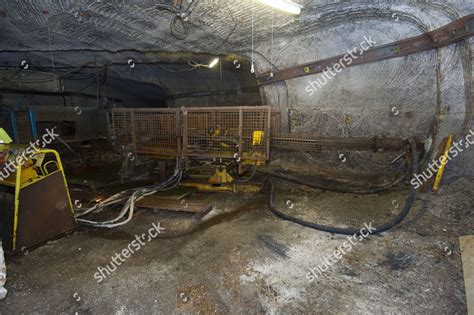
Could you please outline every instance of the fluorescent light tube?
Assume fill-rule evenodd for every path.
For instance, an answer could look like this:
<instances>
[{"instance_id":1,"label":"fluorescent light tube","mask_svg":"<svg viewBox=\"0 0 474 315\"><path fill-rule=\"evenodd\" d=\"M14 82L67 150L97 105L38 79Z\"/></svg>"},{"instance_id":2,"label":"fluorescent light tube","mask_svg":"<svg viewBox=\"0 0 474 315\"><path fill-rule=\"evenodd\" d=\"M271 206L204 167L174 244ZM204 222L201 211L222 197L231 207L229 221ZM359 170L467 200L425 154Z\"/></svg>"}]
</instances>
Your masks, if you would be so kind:
<instances>
[{"instance_id":1,"label":"fluorescent light tube","mask_svg":"<svg viewBox=\"0 0 474 315\"><path fill-rule=\"evenodd\" d=\"M219 63L219 58L215 58L209 65L209 66L207 67L212 68L217 65L218 61Z\"/></svg>"},{"instance_id":2,"label":"fluorescent light tube","mask_svg":"<svg viewBox=\"0 0 474 315\"><path fill-rule=\"evenodd\" d=\"M272 7L279 10L292 14L299 15L303 6L295 3L290 0L258 0L259 2Z\"/></svg>"}]
</instances>

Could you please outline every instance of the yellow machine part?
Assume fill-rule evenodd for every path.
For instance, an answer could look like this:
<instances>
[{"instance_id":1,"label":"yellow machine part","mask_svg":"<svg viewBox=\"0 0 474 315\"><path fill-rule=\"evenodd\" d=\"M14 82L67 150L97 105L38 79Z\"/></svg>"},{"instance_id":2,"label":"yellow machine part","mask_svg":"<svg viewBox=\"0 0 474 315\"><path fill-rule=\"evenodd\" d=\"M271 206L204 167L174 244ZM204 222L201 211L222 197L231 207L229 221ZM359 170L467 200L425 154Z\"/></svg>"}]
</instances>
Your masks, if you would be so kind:
<instances>
[{"instance_id":1,"label":"yellow machine part","mask_svg":"<svg viewBox=\"0 0 474 315\"><path fill-rule=\"evenodd\" d=\"M180 184L180 185L186 187L194 187L200 191L203 192L235 192L237 191L236 186L235 184L217 185L206 182L199 182L195 181L189 182L185 181Z\"/></svg>"},{"instance_id":2,"label":"yellow machine part","mask_svg":"<svg viewBox=\"0 0 474 315\"><path fill-rule=\"evenodd\" d=\"M3 238L7 237L8 241L3 243L10 243L9 250L15 251L23 247L33 246L72 229L75 225L74 210L60 157L57 151L44 149L35 151L21 166L15 165L17 170L4 180L0 181L0 185L14 187L13 211L11 223L12 227L3 225ZM27 147L20 145L11 145L12 155L10 159L14 160L14 156L20 156ZM43 164L45 155L53 155L55 159ZM10 216L9 210L1 208L5 221L5 216ZM51 171L47 170L47 165L55 165L55 169ZM19 230L21 233L21 243L17 242ZM56 218L54 222L50 221L52 215ZM44 216L45 221L41 221Z\"/></svg>"},{"instance_id":3,"label":"yellow machine part","mask_svg":"<svg viewBox=\"0 0 474 315\"><path fill-rule=\"evenodd\" d=\"M7 161L8 157L8 152L10 145L11 142L12 144L12 140L6 131L2 128L0 128L0 164L4 164Z\"/></svg>"},{"instance_id":4,"label":"yellow machine part","mask_svg":"<svg viewBox=\"0 0 474 315\"><path fill-rule=\"evenodd\" d=\"M9 144L13 142L13 141L6 131L2 128L0 128L0 150L2 149L2 145Z\"/></svg>"},{"instance_id":5,"label":"yellow machine part","mask_svg":"<svg viewBox=\"0 0 474 315\"><path fill-rule=\"evenodd\" d=\"M20 185L24 185L26 183L34 181L36 179L40 178L40 176L37 172L34 167L35 164L30 160L25 163L21 168L19 183ZM7 186L14 187L17 183L17 172L12 173L9 177L3 180L2 184Z\"/></svg>"},{"instance_id":6,"label":"yellow machine part","mask_svg":"<svg viewBox=\"0 0 474 315\"><path fill-rule=\"evenodd\" d=\"M226 168L221 168L223 169L216 168L214 173L212 177L209 179L209 183L214 184L229 184L233 183L234 180L232 176L228 173Z\"/></svg>"},{"instance_id":7,"label":"yellow machine part","mask_svg":"<svg viewBox=\"0 0 474 315\"><path fill-rule=\"evenodd\" d=\"M437 173L433 187L433 191L438 191L445 169L446 164L448 158L447 158L449 151L452 146L454 137L451 133L448 137L444 152L443 153L442 158L443 162L440 167Z\"/></svg>"},{"instance_id":8,"label":"yellow machine part","mask_svg":"<svg viewBox=\"0 0 474 315\"><path fill-rule=\"evenodd\" d=\"M253 133L252 142L254 146L259 145L261 144L263 139L264 133L263 131L259 130L255 130Z\"/></svg>"}]
</instances>

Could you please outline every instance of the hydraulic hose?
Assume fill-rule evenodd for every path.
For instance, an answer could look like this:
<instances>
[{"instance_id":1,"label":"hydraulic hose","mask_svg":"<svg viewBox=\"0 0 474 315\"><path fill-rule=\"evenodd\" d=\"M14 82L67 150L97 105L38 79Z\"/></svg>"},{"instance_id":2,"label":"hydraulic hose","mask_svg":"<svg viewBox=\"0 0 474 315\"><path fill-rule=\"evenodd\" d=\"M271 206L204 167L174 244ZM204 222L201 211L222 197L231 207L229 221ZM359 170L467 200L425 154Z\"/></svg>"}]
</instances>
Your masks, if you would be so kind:
<instances>
[{"instance_id":1,"label":"hydraulic hose","mask_svg":"<svg viewBox=\"0 0 474 315\"><path fill-rule=\"evenodd\" d=\"M271 180L269 178L267 182L269 186L269 191L268 206L271 212L278 217L284 220L290 221L306 227L325 232L337 234L349 235L360 234L360 229L354 228L343 228L327 226L307 221L284 213L276 208L273 201L274 199L274 186ZM376 227L372 234L378 234L388 230L394 227L403 221L410 211L416 199L417 191L413 186L411 186L408 197L402 210L394 219L380 226ZM415 174L418 172L419 164L419 159L416 141L413 139L409 139L409 145L411 153L412 167L412 173ZM298 181L298 184L310 186L305 183ZM281 178L286 180L285 178Z\"/></svg>"},{"instance_id":2,"label":"hydraulic hose","mask_svg":"<svg viewBox=\"0 0 474 315\"><path fill-rule=\"evenodd\" d=\"M255 165L253 165L251 171L250 170L250 175L246 178L236 178L235 177L234 182L240 184L247 183L253 180L257 171L257 166Z\"/></svg>"},{"instance_id":3,"label":"hydraulic hose","mask_svg":"<svg viewBox=\"0 0 474 315\"><path fill-rule=\"evenodd\" d=\"M396 186L402 182L406 178L407 174L405 172L392 182L381 186L368 189L364 190L358 190L353 188L347 187L336 186L326 185L318 183L309 183L291 176L281 174L267 171L262 171L258 170L257 172L261 174L291 182L301 185L306 186L313 188L336 192L355 194L364 195L370 194L374 194L386 191Z\"/></svg>"},{"instance_id":4,"label":"hydraulic hose","mask_svg":"<svg viewBox=\"0 0 474 315\"><path fill-rule=\"evenodd\" d=\"M163 182L156 185L120 192L112 196L90 208L76 214L76 222L80 224L85 225L102 228L112 228L124 225L131 221L133 217L135 209L135 203L149 195L155 194L156 192L163 191L175 188L181 181L183 174L180 165L180 161L177 161L177 165L173 174L170 178ZM103 221L95 221L83 219L80 218L86 215L98 211L116 204L124 202L126 201L122 209L117 217L111 220Z\"/></svg>"}]
</instances>

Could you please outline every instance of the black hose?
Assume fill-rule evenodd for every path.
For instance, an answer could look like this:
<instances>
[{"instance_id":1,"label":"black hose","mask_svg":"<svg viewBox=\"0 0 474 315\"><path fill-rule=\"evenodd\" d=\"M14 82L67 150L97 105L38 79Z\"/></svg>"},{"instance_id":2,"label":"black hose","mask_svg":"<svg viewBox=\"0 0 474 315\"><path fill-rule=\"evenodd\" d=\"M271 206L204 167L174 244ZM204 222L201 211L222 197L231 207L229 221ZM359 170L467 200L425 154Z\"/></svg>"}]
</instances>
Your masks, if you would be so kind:
<instances>
[{"instance_id":1,"label":"black hose","mask_svg":"<svg viewBox=\"0 0 474 315\"><path fill-rule=\"evenodd\" d=\"M363 190L359 190L349 187L344 187L332 185L317 183L309 183L299 179L290 176L272 172L258 170L257 172L264 175L281 179L287 181L306 186L313 188L319 189L336 192L355 194L365 195L370 194L374 194L386 191L396 186L402 182L408 176L405 172L392 182L378 187L371 188Z\"/></svg>"},{"instance_id":2,"label":"black hose","mask_svg":"<svg viewBox=\"0 0 474 315\"><path fill-rule=\"evenodd\" d=\"M360 234L361 229L351 228L347 228L331 227L307 221L291 216L280 211L275 207L273 202L274 196L274 186L271 180L267 180L269 187L269 191L268 206L273 214L282 219L296 223L303 226L325 232L347 235ZM410 211L416 199L417 191L412 185L409 194L409 195L401 212L393 219L389 222L375 228L371 234L378 234L394 227L403 221ZM419 165L418 154L416 142L414 139L409 139L409 143L411 151L412 163L412 170L413 174L417 174Z\"/></svg>"},{"instance_id":3,"label":"black hose","mask_svg":"<svg viewBox=\"0 0 474 315\"><path fill-rule=\"evenodd\" d=\"M234 178L234 182L240 184L248 183L248 182L252 181L255 176L255 175L257 171L257 166L255 165L253 165L249 176L246 178Z\"/></svg>"}]
</instances>

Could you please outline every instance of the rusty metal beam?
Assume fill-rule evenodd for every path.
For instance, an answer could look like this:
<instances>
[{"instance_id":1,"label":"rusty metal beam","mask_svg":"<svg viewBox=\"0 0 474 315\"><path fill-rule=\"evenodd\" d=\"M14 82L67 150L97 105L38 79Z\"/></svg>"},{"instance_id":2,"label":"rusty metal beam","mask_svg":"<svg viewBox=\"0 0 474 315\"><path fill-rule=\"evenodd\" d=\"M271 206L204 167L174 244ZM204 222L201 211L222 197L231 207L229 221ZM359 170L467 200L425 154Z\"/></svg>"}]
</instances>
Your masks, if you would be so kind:
<instances>
[{"instance_id":1,"label":"rusty metal beam","mask_svg":"<svg viewBox=\"0 0 474 315\"><path fill-rule=\"evenodd\" d=\"M449 45L460 41L474 35L474 14L471 14L435 30L418 36L380 46L375 47L366 51L356 59L354 57L351 65L345 64L345 67L363 64L394 58L400 57L433 49ZM256 78L259 86L322 72L328 68L332 68L335 64L340 63L343 58L346 54L333 57L310 63L297 66L274 72L273 77L270 77L270 72L266 72Z\"/></svg>"}]
</instances>

